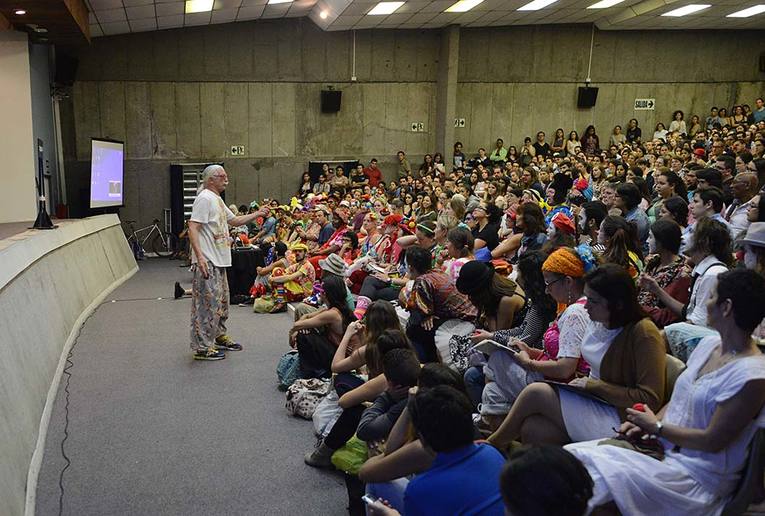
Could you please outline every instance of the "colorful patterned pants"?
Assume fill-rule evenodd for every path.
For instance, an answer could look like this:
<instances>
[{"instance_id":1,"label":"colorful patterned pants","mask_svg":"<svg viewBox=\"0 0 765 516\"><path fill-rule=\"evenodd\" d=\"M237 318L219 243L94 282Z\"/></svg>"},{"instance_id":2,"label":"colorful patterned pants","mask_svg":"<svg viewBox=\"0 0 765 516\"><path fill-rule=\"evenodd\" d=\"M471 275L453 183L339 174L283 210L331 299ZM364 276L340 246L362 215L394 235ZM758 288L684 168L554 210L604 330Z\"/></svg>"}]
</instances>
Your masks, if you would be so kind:
<instances>
[{"instance_id":1,"label":"colorful patterned pants","mask_svg":"<svg viewBox=\"0 0 765 516\"><path fill-rule=\"evenodd\" d=\"M229 290L225 268L214 266L208 262L209 277L205 279L197 266L193 266L191 324L191 347L192 351L214 347L216 338L226 333L225 323L228 318L229 306Z\"/></svg>"}]
</instances>

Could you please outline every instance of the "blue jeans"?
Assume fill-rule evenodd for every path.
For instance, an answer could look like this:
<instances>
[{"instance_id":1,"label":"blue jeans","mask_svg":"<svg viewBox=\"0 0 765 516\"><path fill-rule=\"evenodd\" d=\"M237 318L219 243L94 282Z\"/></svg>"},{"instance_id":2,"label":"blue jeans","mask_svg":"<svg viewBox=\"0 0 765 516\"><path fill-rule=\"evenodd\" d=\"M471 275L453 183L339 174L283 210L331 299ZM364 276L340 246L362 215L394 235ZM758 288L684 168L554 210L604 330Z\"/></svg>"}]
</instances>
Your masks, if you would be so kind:
<instances>
[{"instance_id":1,"label":"blue jeans","mask_svg":"<svg viewBox=\"0 0 765 516\"><path fill-rule=\"evenodd\" d=\"M467 369L464 374L464 381L468 395L475 408L481 403L483 390L485 383L485 376L483 370L483 366L472 366Z\"/></svg>"}]
</instances>

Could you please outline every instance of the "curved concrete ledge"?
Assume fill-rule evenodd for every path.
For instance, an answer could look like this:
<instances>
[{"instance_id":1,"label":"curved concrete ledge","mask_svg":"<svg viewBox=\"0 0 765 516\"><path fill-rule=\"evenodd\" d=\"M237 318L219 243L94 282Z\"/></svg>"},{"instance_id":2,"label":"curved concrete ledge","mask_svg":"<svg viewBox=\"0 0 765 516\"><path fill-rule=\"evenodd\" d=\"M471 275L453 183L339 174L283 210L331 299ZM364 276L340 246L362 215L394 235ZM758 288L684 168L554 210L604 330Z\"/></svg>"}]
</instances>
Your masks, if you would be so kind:
<instances>
[{"instance_id":1,"label":"curved concrete ledge","mask_svg":"<svg viewBox=\"0 0 765 516\"><path fill-rule=\"evenodd\" d=\"M34 514L36 485L51 410L66 359L80 326L110 292L138 270L116 215L105 215L61 224L58 230L39 232L33 230L0 242L0 351L3 355L0 365L0 434L5 437L0 443L0 515Z\"/></svg>"}]
</instances>

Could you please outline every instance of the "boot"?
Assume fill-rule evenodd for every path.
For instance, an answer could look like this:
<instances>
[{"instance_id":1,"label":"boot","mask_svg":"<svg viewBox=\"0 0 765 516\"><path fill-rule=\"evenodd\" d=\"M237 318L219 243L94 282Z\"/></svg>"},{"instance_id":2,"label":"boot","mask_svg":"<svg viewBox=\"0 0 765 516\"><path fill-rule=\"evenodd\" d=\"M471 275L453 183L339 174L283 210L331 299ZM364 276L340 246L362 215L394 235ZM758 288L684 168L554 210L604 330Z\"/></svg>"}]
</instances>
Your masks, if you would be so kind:
<instances>
[{"instance_id":1,"label":"boot","mask_svg":"<svg viewBox=\"0 0 765 516\"><path fill-rule=\"evenodd\" d=\"M364 316L367 310L368 306L372 303L371 299L365 296L359 296L357 300L356 307L354 311L354 314L358 320L361 320Z\"/></svg>"},{"instance_id":2,"label":"boot","mask_svg":"<svg viewBox=\"0 0 765 516\"><path fill-rule=\"evenodd\" d=\"M333 467L331 460L332 455L336 450L330 448L323 442L311 453L306 454L304 460L307 465L319 468L329 468Z\"/></svg>"}]
</instances>

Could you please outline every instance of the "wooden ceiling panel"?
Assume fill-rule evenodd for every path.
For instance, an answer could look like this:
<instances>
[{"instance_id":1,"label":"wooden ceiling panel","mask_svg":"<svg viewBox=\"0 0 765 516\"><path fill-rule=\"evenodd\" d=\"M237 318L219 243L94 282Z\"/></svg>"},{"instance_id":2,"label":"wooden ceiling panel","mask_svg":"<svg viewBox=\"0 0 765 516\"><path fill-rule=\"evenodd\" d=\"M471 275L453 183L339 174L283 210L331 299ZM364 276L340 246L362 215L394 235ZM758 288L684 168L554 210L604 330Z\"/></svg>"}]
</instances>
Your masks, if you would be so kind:
<instances>
[{"instance_id":1,"label":"wooden ceiling panel","mask_svg":"<svg viewBox=\"0 0 765 516\"><path fill-rule=\"evenodd\" d=\"M67 46L85 44L90 41L88 10L83 0L0 0L0 17L4 18L17 30L29 32L34 39L50 42ZM24 9L27 14L21 15L13 14L18 9ZM39 27L36 32L33 27Z\"/></svg>"}]
</instances>

